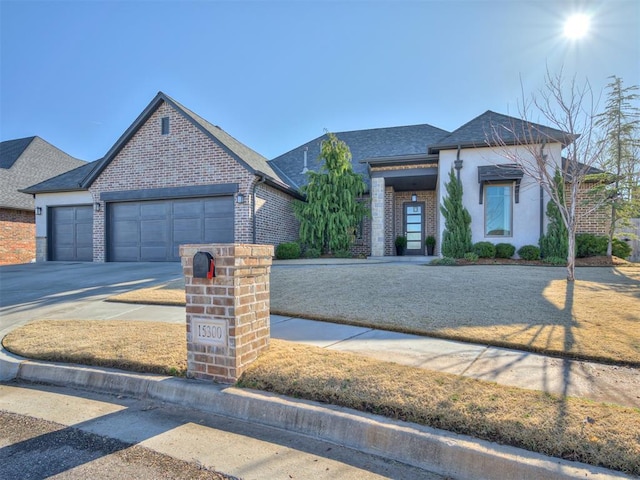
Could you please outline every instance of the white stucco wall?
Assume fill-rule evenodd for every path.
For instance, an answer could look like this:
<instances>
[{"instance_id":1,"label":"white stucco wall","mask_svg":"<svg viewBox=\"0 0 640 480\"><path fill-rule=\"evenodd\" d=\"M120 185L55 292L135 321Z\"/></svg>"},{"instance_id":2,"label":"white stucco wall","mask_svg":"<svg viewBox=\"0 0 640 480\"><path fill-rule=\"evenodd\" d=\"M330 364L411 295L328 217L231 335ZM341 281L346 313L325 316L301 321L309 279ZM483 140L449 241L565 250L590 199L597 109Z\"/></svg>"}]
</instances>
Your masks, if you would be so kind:
<instances>
[{"instance_id":1,"label":"white stucco wall","mask_svg":"<svg viewBox=\"0 0 640 480\"><path fill-rule=\"evenodd\" d=\"M87 191L79 191L75 192L67 192L55 193L37 194L35 200L35 207L42 207L42 215L36 215L36 238L47 236L47 222L48 218L47 211L47 207L54 206L89 205L94 203L93 196Z\"/></svg>"},{"instance_id":2,"label":"white stucco wall","mask_svg":"<svg viewBox=\"0 0 640 480\"><path fill-rule=\"evenodd\" d=\"M485 236L484 225L484 204L479 203L480 185L478 181L478 166L483 166L514 163L513 159L505 158L499 149L486 148L461 149L460 157L463 161L463 167L460 172L460 177L463 184L463 202L472 217L471 229L473 243L480 241L488 241L494 243L512 243L517 249L524 245L538 245L540 234L540 188L533 178L525 175L521 181L520 188L519 203L515 203L515 194L512 200L512 236L506 237ZM449 179L449 173L457 157L457 150L440 151L439 168L439 180L438 185L440 200L447 195L445 185ZM554 162L561 158L561 144L552 144L545 147L551 171L555 170ZM445 227L444 217L439 210L439 227L440 241ZM520 155L526 156L527 152L524 147L509 147L509 149L518 151ZM546 209L548 196L544 193L543 204L543 214ZM546 216L544 222L546 229Z\"/></svg>"}]
</instances>

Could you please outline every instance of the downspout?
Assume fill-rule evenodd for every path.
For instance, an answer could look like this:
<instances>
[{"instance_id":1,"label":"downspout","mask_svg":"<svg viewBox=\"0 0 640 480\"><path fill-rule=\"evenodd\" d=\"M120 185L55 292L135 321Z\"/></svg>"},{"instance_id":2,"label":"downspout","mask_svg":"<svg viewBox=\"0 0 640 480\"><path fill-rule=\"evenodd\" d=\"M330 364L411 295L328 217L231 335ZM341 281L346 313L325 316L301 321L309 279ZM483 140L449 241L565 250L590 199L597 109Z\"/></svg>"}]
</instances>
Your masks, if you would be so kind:
<instances>
[{"instance_id":1,"label":"downspout","mask_svg":"<svg viewBox=\"0 0 640 480\"><path fill-rule=\"evenodd\" d=\"M258 182L254 183L252 193L252 206L253 210L252 221L252 226L253 234L252 232L253 240L253 244L256 244L257 240L256 229L256 215L257 211L256 206L256 189L258 185L265 183L266 179L266 176L262 175L259 177L261 178Z\"/></svg>"},{"instance_id":2,"label":"downspout","mask_svg":"<svg viewBox=\"0 0 640 480\"><path fill-rule=\"evenodd\" d=\"M540 221L540 226L539 239L544 235L544 190L541 184L540 186L540 209L539 213ZM546 159L547 155L543 153L546 142L544 139L541 146L540 155L546 169Z\"/></svg>"}]
</instances>

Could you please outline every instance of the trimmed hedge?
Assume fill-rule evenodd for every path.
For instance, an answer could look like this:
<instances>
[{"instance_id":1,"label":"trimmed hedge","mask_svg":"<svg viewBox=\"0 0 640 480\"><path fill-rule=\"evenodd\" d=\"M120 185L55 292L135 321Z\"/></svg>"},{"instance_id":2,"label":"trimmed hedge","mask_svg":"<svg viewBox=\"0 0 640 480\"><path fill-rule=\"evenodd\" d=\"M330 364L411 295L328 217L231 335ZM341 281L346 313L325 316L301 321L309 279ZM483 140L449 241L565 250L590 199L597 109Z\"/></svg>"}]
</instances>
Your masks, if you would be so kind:
<instances>
[{"instance_id":1,"label":"trimmed hedge","mask_svg":"<svg viewBox=\"0 0 640 480\"><path fill-rule=\"evenodd\" d=\"M581 258L596 256L602 256L606 255L608 240L607 236L602 236L586 233L581 233L575 235L576 253L576 257Z\"/></svg>"},{"instance_id":2,"label":"trimmed hedge","mask_svg":"<svg viewBox=\"0 0 640 480\"><path fill-rule=\"evenodd\" d=\"M540 260L540 250L537 246L531 245L524 245L518 250L518 254L522 259L530 261L536 260Z\"/></svg>"},{"instance_id":3,"label":"trimmed hedge","mask_svg":"<svg viewBox=\"0 0 640 480\"><path fill-rule=\"evenodd\" d=\"M514 245L507 243L499 243L495 245L496 254L495 252L496 258L502 258L507 259L512 258L515 254L516 249Z\"/></svg>"},{"instance_id":4,"label":"trimmed hedge","mask_svg":"<svg viewBox=\"0 0 640 480\"><path fill-rule=\"evenodd\" d=\"M629 244L619 239L614 238L612 244L612 255L624 259L628 258L631 254L632 248Z\"/></svg>"},{"instance_id":5,"label":"trimmed hedge","mask_svg":"<svg viewBox=\"0 0 640 480\"><path fill-rule=\"evenodd\" d=\"M276 249L276 258L281 260L292 259L296 259L300 258L301 251L299 243L294 242L286 242L278 245Z\"/></svg>"},{"instance_id":6,"label":"trimmed hedge","mask_svg":"<svg viewBox=\"0 0 640 480\"><path fill-rule=\"evenodd\" d=\"M478 255L479 258L495 258L496 254L496 248L494 244L490 242L485 241L481 241L473 244L473 252Z\"/></svg>"}]
</instances>

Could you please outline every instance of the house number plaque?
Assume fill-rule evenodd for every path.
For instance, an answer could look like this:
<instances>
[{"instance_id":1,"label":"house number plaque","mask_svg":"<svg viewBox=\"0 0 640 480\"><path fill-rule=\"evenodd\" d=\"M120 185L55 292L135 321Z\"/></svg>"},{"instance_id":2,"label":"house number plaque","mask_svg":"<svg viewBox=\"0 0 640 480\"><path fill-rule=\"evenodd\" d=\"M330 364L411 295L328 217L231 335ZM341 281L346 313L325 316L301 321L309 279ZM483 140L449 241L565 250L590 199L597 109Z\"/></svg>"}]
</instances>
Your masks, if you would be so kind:
<instances>
[{"instance_id":1,"label":"house number plaque","mask_svg":"<svg viewBox=\"0 0 640 480\"><path fill-rule=\"evenodd\" d=\"M199 317L194 317L192 321L192 330L193 340L195 343L208 344L227 347L227 321L222 319L214 319Z\"/></svg>"}]
</instances>

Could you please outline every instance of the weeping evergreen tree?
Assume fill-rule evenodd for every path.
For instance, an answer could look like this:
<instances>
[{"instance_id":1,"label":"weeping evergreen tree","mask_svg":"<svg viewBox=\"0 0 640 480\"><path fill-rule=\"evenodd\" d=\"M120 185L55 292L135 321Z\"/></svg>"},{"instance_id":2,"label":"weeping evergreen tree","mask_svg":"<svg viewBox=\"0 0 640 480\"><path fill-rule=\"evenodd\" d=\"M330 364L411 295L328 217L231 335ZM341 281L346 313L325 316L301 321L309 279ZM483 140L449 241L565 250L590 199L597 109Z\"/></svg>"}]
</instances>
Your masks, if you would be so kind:
<instances>
[{"instance_id":1,"label":"weeping evergreen tree","mask_svg":"<svg viewBox=\"0 0 640 480\"><path fill-rule=\"evenodd\" d=\"M320 157L324 162L320 172L307 171L308 182L300 191L306 196L306 202L298 201L294 202L294 212L300 223L300 240L307 245L325 252L347 251L353 243L356 229L368 211L366 206L359 199L367 187L361 176L352 171L351 153L347 145L330 132L322 143Z\"/></svg>"},{"instance_id":2,"label":"weeping evergreen tree","mask_svg":"<svg viewBox=\"0 0 640 480\"><path fill-rule=\"evenodd\" d=\"M456 179L453 167L449 174L449 181L445 185L446 190L448 195L443 199L440 209L445 219L445 229L443 233L441 250L443 255L447 257L458 258L464 257L465 253L470 252L472 248L471 230L470 226L471 222L471 216L462 203L463 191L462 184Z\"/></svg>"},{"instance_id":3,"label":"weeping evergreen tree","mask_svg":"<svg viewBox=\"0 0 640 480\"><path fill-rule=\"evenodd\" d=\"M568 231L562 218L559 208L555 201L549 199L546 209L546 214L549 221L546 235L542 235L539 241L542 258L548 258L554 257L566 259L568 255ZM564 207L564 181L559 170L557 168L553 179L558 196L558 200Z\"/></svg>"}]
</instances>

